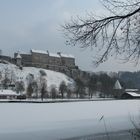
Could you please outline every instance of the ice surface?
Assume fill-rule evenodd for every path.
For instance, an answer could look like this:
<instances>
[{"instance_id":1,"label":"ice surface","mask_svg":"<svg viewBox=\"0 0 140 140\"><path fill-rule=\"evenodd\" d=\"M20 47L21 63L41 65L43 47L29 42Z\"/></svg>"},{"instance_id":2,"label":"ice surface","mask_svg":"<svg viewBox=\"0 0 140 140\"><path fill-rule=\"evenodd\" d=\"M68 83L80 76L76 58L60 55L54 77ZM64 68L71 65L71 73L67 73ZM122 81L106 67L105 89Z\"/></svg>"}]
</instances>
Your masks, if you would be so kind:
<instances>
[{"instance_id":1,"label":"ice surface","mask_svg":"<svg viewBox=\"0 0 140 140\"><path fill-rule=\"evenodd\" d=\"M61 103L47 103L49 104L44 103L40 104L22 103L0 103L0 137L5 136L12 135L17 136L21 134L21 136L31 135L32 139L37 140L36 135L45 140L45 138L50 139L55 139L66 138L85 135L100 133L105 132L104 124L103 120L105 120L108 131L117 131L129 129L134 128L130 120L130 117L137 117L139 114L140 100L115 100L111 101L103 101L83 102ZM101 120L100 120L103 115L103 119Z\"/></svg>"}]
</instances>

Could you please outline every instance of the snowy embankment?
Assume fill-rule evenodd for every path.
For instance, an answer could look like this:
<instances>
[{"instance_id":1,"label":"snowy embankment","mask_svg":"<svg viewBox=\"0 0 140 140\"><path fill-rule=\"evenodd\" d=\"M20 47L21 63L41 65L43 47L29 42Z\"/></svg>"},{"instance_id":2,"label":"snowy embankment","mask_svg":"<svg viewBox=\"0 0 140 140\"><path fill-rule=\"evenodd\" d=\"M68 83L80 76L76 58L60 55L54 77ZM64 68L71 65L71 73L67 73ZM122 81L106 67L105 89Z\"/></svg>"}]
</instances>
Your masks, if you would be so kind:
<instances>
[{"instance_id":1,"label":"snowy embankment","mask_svg":"<svg viewBox=\"0 0 140 140\"><path fill-rule=\"evenodd\" d=\"M133 126L130 120L130 117L135 117L136 119L139 115L140 104L140 100L116 100L112 101L104 101L82 102L63 103L47 104L21 104L16 103L16 104L12 103L8 104L9 103L1 103L0 106L1 115L0 116L0 139L5 140L19 140L17 139L23 140L27 139L40 140L48 140L63 139L68 138L88 135L100 133L104 133L105 131L104 121L105 121L108 132L116 131L120 131L127 130L133 128Z\"/></svg>"},{"instance_id":2,"label":"snowy embankment","mask_svg":"<svg viewBox=\"0 0 140 140\"><path fill-rule=\"evenodd\" d=\"M0 72L2 72L3 77L6 72L10 78L15 81L20 80L24 81L25 85L27 85L27 79L26 79L28 75L28 74L32 74L34 75L34 79L37 80L38 80L40 75L39 71L42 70L46 72L47 76L47 81L48 89L52 86L50 85L54 85L58 88L61 82L64 81L68 86L68 84L73 85L74 82L73 79L70 78L64 74L62 74L62 73L49 70L39 68L31 67L23 67L22 71L20 68L15 65L8 63L10 64L6 64L0 63Z\"/></svg>"}]
</instances>

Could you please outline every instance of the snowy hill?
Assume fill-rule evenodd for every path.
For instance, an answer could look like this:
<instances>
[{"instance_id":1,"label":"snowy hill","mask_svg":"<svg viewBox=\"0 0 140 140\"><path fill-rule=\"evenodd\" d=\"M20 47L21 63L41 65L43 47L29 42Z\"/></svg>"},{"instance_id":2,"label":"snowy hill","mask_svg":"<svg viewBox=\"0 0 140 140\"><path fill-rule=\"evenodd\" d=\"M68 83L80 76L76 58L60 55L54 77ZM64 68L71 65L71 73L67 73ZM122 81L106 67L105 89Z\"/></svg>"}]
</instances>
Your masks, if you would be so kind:
<instances>
[{"instance_id":1,"label":"snowy hill","mask_svg":"<svg viewBox=\"0 0 140 140\"><path fill-rule=\"evenodd\" d=\"M47 81L48 89L49 89L51 85L55 85L58 88L61 82L64 81L68 85L73 85L74 83L73 79L70 78L64 74L57 72L53 71L40 68L30 67L23 67L22 71L18 66L17 68L17 66L10 63L6 64L0 63L0 71L2 74L2 78L6 72L7 74L8 72L8 77L13 78L15 82L16 81L20 80L24 81L25 85L27 85L27 79L26 79L28 75L29 74L33 74L36 81L39 77L39 73L40 75L39 71L42 70L46 72L47 76Z\"/></svg>"}]
</instances>

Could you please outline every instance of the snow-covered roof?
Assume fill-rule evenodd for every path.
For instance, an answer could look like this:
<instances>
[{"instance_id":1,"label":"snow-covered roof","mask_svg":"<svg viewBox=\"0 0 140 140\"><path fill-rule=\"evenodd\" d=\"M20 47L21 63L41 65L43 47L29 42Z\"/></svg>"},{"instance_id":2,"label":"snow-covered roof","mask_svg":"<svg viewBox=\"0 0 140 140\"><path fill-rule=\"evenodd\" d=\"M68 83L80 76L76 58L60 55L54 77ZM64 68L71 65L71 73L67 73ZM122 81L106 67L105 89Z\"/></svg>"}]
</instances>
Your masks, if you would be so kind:
<instances>
[{"instance_id":1,"label":"snow-covered roof","mask_svg":"<svg viewBox=\"0 0 140 140\"><path fill-rule=\"evenodd\" d=\"M54 57L59 57L60 59L60 55L52 53L49 53L49 56Z\"/></svg>"},{"instance_id":2,"label":"snow-covered roof","mask_svg":"<svg viewBox=\"0 0 140 140\"><path fill-rule=\"evenodd\" d=\"M8 96L13 95L20 95L15 92L11 90L0 90L0 95L8 95L6 96L10 95Z\"/></svg>"},{"instance_id":3,"label":"snow-covered roof","mask_svg":"<svg viewBox=\"0 0 140 140\"><path fill-rule=\"evenodd\" d=\"M115 82L114 89L122 89L122 87L119 81L118 80Z\"/></svg>"},{"instance_id":4,"label":"snow-covered roof","mask_svg":"<svg viewBox=\"0 0 140 140\"><path fill-rule=\"evenodd\" d=\"M139 91L139 89L125 89L126 92L135 92Z\"/></svg>"},{"instance_id":5,"label":"snow-covered roof","mask_svg":"<svg viewBox=\"0 0 140 140\"><path fill-rule=\"evenodd\" d=\"M53 53L49 53L48 51L41 50L31 49L31 52L35 53L46 54L53 57L63 57L70 58L74 58L74 56L70 54L56 53L57 54Z\"/></svg>"},{"instance_id":6,"label":"snow-covered roof","mask_svg":"<svg viewBox=\"0 0 140 140\"><path fill-rule=\"evenodd\" d=\"M67 57L71 58L75 58L73 55L69 54L62 54L61 52L61 56L63 57L66 57L67 59Z\"/></svg>"},{"instance_id":7,"label":"snow-covered roof","mask_svg":"<svg viewBox=\"0 0 140 140\"><path fill-rule=\"evenodd\" d=\"M20 54L18 53L16 57L17 58L21 59L22 58Z\"/></svg>"},{"instance_id":8,"label":"snow-covered roof","mask_svg":"<svg viewBox=\"0 0 140 140\"><path fill-rule=\"evenodd\" d=\"M31 52L44 54L48 54L48 52L43 50L41 50L31 49Z\"/></svg>"},{"instance_id":9,"label":"snow-covered roof","mask_svg":"<svg viewBox=\"0 0 140 140\"><path fill-rule=\"evenodd\" d=\"M133 92L125 92L128 94L134 97L140 97L140 94Z\"/></svg>"}]
</instances>

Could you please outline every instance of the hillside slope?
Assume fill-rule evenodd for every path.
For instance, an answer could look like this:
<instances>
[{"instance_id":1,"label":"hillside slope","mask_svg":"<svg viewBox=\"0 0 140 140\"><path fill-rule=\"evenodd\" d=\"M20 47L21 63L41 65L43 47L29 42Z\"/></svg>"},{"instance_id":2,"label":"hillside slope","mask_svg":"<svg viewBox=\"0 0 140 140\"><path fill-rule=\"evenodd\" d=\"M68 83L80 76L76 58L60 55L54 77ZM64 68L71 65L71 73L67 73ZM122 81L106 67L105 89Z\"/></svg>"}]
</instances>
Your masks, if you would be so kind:
<instances>
[{"instance_id":1,"label":"hillside slope","mask_svg":"<svg viewBox=\"0 0 140 140\"><path fill-rule=\"evenodd\" d=\"M42 70L46 72L47 76L46 78L47 80L48 89L49 89L51 85L55 85L58 88L61 82L64 81L68 86L68 84L73 86L74 82L73 79L69 78L69 77L62 73L53 71L40 68L30 67L23 67L22 71L18 66L17 68L17 66L10 63L6 64L0 63L0 72L2 73L2 77L4 77L5 73L8 73L8 77L15 79L13 80L15 81L22 80L26 83L24 84L27 85L27 81L26 76L27 78L28 74L32 74L34 75L34 79L37 80L39 77L39 73L40 75L39 71Z\"/></svg>"}]
</instances>

